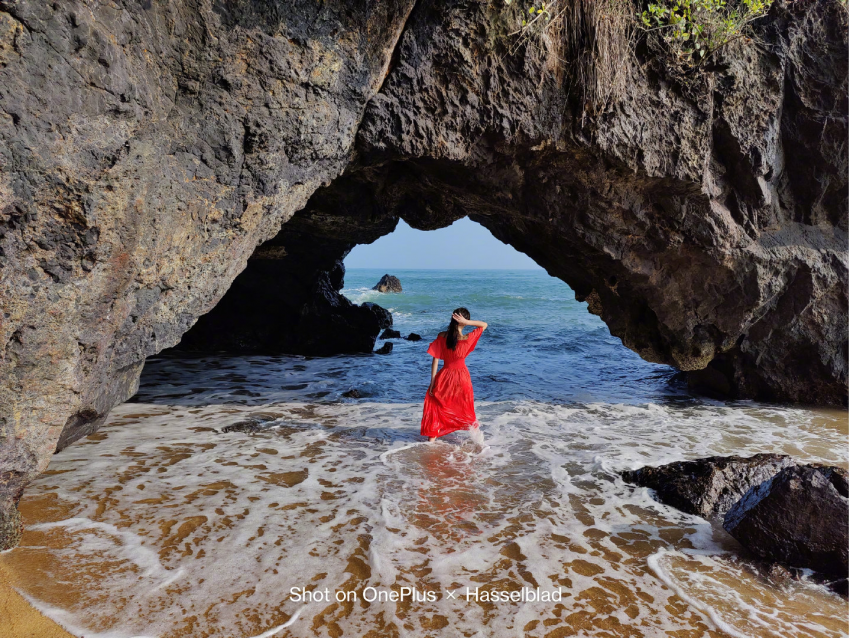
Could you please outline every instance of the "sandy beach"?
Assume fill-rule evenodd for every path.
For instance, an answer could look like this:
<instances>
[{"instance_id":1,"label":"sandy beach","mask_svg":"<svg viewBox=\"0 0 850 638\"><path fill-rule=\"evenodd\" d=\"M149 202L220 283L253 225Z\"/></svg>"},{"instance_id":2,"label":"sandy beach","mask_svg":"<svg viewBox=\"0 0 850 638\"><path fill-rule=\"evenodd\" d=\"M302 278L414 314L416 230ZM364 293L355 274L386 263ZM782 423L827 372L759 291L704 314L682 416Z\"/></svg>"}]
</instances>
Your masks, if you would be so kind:
<instances>
[{"instance_id":1,"label":"sandy beach","mask_svg":"<svg viewBox=\"0 0 850 638\"><path fill-rule=\"evenodd\" d=\"M26 601L12 586L10 573L0 561L0 615L3 619L4 628L3 638L73 638L71 634L66 631L57 624L43 615L30 605Z\"/></svg>"}]
</instances>

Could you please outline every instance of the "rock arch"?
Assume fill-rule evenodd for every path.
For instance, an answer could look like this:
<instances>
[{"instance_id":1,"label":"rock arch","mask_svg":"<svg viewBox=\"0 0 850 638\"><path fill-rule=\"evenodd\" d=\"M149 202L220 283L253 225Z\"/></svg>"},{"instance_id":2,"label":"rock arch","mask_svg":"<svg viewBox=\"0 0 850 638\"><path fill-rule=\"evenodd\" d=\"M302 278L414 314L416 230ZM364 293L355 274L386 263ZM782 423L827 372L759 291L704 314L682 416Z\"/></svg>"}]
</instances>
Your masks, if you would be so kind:
<instances>
[{"instance_id":1,"label":"rock arch","mask_svg":"<svg viewBox=\"0 0 850 638\"><path fill-rule=\"evenodd\" d=\"M0 469L0 546L13 545L21 528L15 505L28 481L45 468L54 450L96 429L113 405L133 395L144 358L172 345L222 298L238 274L296 231L318 242L302 256L318 260L298 286L336 285L332 258L348 245L387 231L397 216L422 229L467 215L568 282L624 343L648 359L677 365L701 383L724 387L740 396L840 404L847 395L847 15L834 0L800 3L777 0L759 29L764 47L732 47L694 84L684 84L644 47L622 65L630 84L590 118L580 89L546 68L545 51L526 48L506 56L503 24L494 2L444 5L433 0L331 1L307 5L253 0L186 0L91 6L83 1L0 0Z\"/></svg>"}]
</instances>

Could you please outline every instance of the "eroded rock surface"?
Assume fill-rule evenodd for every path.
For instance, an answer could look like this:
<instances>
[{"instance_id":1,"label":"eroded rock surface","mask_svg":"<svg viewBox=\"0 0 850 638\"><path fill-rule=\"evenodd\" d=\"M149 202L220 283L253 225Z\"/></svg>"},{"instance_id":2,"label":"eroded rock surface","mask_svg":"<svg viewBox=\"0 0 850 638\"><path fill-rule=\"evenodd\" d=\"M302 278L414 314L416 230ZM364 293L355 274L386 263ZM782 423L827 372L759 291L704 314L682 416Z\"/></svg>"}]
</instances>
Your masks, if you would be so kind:
<instances>
[{"instance_id":1,"label":"eroded rock surface","mask_svg":"<svg viewBox=\"0 0 850 638\"><path fill-rule=\"evenodd\" d=\"M625 481L654 490L659 501L688 513L708 519L720 518L752 488L770 479L783 469L795 465L789 456L773 454L758 454L751 457L718 456L689 461L682 461L656 467L646 467L621 473Z\"/></svg>"},{"instance_id":2,"label":"eroded rock surface","mask_svg":"<svg viewBox=\"0 0 850 638\"><path fill-rule=\"evenodd\" d=\"M413 1L345 2L299 4L246 0L96 3L85 1L0 0L0 381L0 520L11 519L25 484L46 467L53 451L92 431L112 406L134 394L144 358L176 343L195 321L217 303L260 243L272 237L318 188L334 179L345 166L367 101L379 90ZM0 547L15 543L6 533Z\"/></svg>"},{"instance_id":3,"label":"eroded rock surface","mask_svg":"<svg viewBox=\"0 0 850 638\"><path fill-rule=\"evenodd\" d=\"M429 0L341 1L302 4L255 0L96 3L0 0L0 491L0 530L16 528L14 507L26 483L46 467L52 451L94 430L113 406L133 393L145 357L172 345L203 315L186 346L309 351L331 331L381 320L381 308L355 310L338 295L346 251L391 232L400 218L419 230L441 228L467 215L568 283L622 342L645 358L687 370L694 384L742 397L841 404L847 396L847 12L834 0L803 3L779 0L759 25L759 47L734 43L690 85L668 75L663 58L644 44L620 64L629 88L594 104L566 70L553 68L545 40L513 52L508 34L521 7L483 2L445 4Z\"/></svg>"},{"instance_id":4,"label":"eroded rock surface","mask_svg":"<svg viewBox=\"0 0 850 638\"><path fill-rule=\"evenodd\" d=\"M294 220L274 241L286 240L286 248L271 241L260 247L250 259L245 270L238 275L227 294L212 312L199 318L198 322L185 334L177 349L194 351L225 351L233 353L294 354L322 356L346 353L371 353L380 331L392 325L392 314L374 303L354 304L341 294L345 269L341 259L323 260L320 256L328 254L314 250L314 246L297 242L299 220Z\"/></svg>"},{"instance_id":5,"label":"eroded rock surface","mask_svg":"<svg viewBox=\"0 0 850 638\"><path fill-rule=\"evenodd\" d=\"M440 227L465 213L568 283L623 343L647 359L691 372L694 385L708 385L732 395L826 403L845 403L847 392L847 185L846 114L847 95L846 16L835 2L799 3L779 1L759 31L767 49L730 47L700 87L685 89L639 49L635 62L622 61L629 81L627 94L612 96L599 117L588 117L584 94L568 91L538 68L533 56L492 56L498 12L492 5L470 17L468 8L420 2L399 44L399 58L380 93L370 103L358 136L360 178L371 183L386 206L415 228Z\"/></svg>"},{"instance_id":6,"label":"eroded rock surface","mask_svg":"<svg viewBox=\"0 0 850 638\"><path fill-rule=\"evenodd\" d=\"M756 556L795 567L806 568L835 577L847 579L848 573L848 508L847 472L841 468L805 465L785 468L770 479L754 487L726 513L723 526L731 535Z\"/></svg>"},{"instance_id":7,"label":"eroded rock surface","mask_svg":"<svg viewBox=\"0 0 850 638\"><path fill-rule=\"evenodd\" d=\"M630 91L610 97L593 118L583 93L548 69L539 48L504 56L503 13L495 4L445 6L434 2L418 2L400 41L393 66L381 90L368 104L346 174L318 192L310 216L343 221L333 232L352 238L363 227L386 233L400 217L419 230L442 228L467 215L568 283L624 344L648 360L672 365L688 373L692 386L736 397L844 405L847 393L847 156L845 143L847 90L846 13L832 1L804 4L779 0L759 29L767 48L731 45L709 71L687 86L665 75L664 63L639 47L636 60L622 60Z\"/></svg>"}]
</instances>

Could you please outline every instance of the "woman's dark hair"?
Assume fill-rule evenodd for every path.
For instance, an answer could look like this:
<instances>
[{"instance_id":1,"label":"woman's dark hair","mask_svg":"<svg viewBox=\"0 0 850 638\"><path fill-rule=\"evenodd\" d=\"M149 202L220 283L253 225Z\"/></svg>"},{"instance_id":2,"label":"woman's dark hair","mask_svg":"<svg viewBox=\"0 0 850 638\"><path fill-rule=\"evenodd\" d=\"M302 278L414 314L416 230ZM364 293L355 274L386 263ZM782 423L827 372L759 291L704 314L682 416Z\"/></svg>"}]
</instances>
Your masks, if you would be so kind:
<instances>
[{"instance_id":1,"label":"woman's dark hair","mask_svg":"<svg viewBox=\"0 0 850 638\"><path fill-rule=\"evenodd\" d=\"M458 341L458 323L452 318L448 327L446 338L446 345L449 350L454 350ZM458 314L466 319L470 319L470 313L465 307L461 307L454 310L452 314Z\"/></svg>"}]
</instances>

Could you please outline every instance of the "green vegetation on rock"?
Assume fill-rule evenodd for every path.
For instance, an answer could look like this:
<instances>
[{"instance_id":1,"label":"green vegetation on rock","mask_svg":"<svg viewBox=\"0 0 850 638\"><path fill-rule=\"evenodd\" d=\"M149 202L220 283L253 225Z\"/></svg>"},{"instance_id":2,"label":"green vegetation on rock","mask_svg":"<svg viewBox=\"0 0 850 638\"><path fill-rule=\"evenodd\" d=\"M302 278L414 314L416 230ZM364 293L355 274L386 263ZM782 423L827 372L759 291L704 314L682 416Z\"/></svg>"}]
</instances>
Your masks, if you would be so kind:
<instances>
[{"instance_id":1,"label":"green vegetation on rock","mask_svg":"<svg viewBox=\"0 0 850 638\"><path fill-rule=\"evenodd\" d=\"M662 0L649 4L647 9L640 14L641 23L646 30L658 32L669 47L678 62L686 66L698 66L713 53L733 40L748 36L747 29L749 23L765 15L774 0L743 0L728 3L724 0Z\"/></svg>"}]
</instances>

